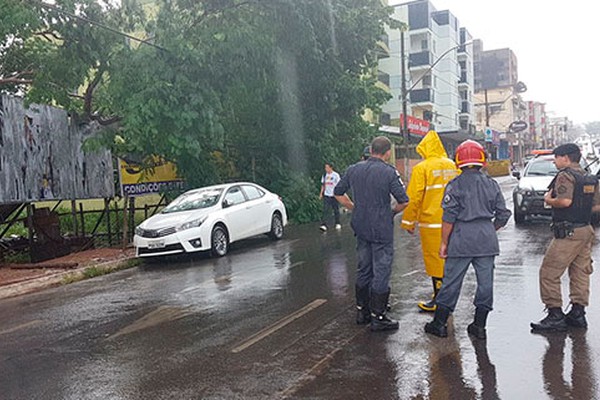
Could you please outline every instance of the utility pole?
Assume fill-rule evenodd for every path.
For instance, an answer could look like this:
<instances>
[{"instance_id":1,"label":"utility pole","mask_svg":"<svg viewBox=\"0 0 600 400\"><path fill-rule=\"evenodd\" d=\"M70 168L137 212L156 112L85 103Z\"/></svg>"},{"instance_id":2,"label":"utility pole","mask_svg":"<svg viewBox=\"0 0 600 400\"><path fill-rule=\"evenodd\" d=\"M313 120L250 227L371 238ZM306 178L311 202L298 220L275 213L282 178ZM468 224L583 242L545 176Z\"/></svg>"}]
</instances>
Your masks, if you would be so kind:
<instances>
[{"instance_id":1,"label":"utility pole","mask_svg":"<svg viewBox=\"0 0 600 400\"><path fill-rule=\"evenodd\" d=\"M402 107L402 115L401 132L403 139L405 152L404 153L405 158L404 171L404 177L408 182L409 176L409 140L407 108L408 96L406 85L406 71L405 38L405 28L403 27L400 32L401 71L401 85Z\"/></svg>"}]
</instances>

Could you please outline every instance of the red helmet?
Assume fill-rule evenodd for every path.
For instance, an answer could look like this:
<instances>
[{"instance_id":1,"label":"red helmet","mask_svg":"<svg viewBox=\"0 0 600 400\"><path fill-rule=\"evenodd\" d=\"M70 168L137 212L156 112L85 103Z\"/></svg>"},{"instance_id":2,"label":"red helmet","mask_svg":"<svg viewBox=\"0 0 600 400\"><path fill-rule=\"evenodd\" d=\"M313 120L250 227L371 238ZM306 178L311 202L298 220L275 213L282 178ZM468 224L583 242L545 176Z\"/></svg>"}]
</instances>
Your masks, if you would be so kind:
<instances>
[{"instance_id":1,"label":"red helmet","mask_svg":"<svg viewBox=\"0 0 600 400\"><path fill-rule=\"evenodd\" d=\"M456 152L455 160L458 167L460 168L468 166L484 166L486 163L485 151L482 145L472 140L466 140L457 147Z\"/></svg>"}]
</instances>

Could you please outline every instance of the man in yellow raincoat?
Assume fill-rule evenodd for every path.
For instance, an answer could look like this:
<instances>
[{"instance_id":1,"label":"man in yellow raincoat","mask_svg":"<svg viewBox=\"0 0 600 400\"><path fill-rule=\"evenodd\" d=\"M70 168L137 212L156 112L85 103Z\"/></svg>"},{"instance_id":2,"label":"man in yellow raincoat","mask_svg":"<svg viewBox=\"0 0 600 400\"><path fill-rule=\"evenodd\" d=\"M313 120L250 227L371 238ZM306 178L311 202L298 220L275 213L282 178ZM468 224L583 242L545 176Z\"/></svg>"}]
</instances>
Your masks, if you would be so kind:
<instances>
[{"instance_id":1,"label":"man in yellow raincoat","mask_svg":"<svg viewBox=\"0 0 600 400\"><path fill-rule=\"evenodd\" d=\"M439 250L441 243L441 234L443 210L441 206L444 190L448 182L458 175L459 171L454 162L449 158L437 133L431 129L415 149L424 160L414 167L410 179L407 190L410 201L403 213L401 227L412 234L418 225L419 230L426 273L432 278L433 288L432 300L418 303L418 307L423 311L434 312L436 308L435 299L441 286L444 273L444 260L439 257Z\"/></svg>"}]
</instances>

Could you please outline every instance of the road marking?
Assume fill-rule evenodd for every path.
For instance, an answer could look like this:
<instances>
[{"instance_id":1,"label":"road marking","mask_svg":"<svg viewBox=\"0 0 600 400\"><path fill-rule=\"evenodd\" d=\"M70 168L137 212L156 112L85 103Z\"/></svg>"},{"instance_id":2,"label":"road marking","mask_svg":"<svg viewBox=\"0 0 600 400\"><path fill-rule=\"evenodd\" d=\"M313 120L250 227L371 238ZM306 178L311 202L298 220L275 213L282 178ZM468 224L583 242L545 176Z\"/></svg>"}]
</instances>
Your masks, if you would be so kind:
<instances>
[{"instance_id":1,"label":"road marking","mask_svg":"<svg viewBox=\"0 0 600 400\"><path fill-rule=\"evenodd\" d=\"M265 328L251 336L240 344L232 349L232 353L238 353L246 349L273 333L284 327L304 315L326 303L327 299L316 299L302 308L276 322L269 327Z\"/></svg>"},{"instance_id":2,"label":"road marking","mask_svg":"<svg viewBox=\"0 0 600 400\"><path fill-rule=\"evenodd\" d=\"M22 329L37 325L38 324L42 322L41 320L35 320L19 325L15 326L15 327L0 331L0 335L11 333L19 330Z\"/></svg>"},{"instance_id":3,"label":"road marking","mask_svg":"<svg viewBox=\"0 0 600 400\"><path fill-rule=\"evenodd\" d=\"M107 340L111 340L124 335L159 325L165 322L171 322L182 318L190 314L189 310L168 306L161 306L145 315L129 325L120 330L116 333L105 339Z\"/></svg>"},{"instance_id":4,"label":"road marking","mask_svg":"<svg viewBox=\"0 0 600 400\"><path fill-rule=\"evenodd\" d=\"M289 398L293 395L308 382L311 381L325 370L333 359L335 355L345 347L359 335L364 334L364 330L359 330L354 334L343 342L336 348L322 358L311 367L304 371L296 381L285 389L277 393L274 398L281 399Z\"/></svg>"},{"instance_id":5,"label":"road marking","mask_svg":"<svg viewBox=\"0 0 600 400\"><path fill-rule=\"evenodd\" d=\"M420 270L417 270L401 275L401 277L405 277L416 274L417 273L421 272Z\"/></svg>"}]
</instances>

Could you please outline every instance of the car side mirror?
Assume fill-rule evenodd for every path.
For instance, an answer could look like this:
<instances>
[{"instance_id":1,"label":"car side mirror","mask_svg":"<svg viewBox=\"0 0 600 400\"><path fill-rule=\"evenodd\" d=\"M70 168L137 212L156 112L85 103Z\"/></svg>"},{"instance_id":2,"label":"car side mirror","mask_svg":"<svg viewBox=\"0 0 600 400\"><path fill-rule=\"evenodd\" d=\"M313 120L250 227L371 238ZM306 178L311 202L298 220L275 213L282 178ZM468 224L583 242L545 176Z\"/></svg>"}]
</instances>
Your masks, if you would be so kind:
<instances>
[{"instance_id":1,"label":"car side mirror","mask_svg":"<svg viewBox=\"0 0 600 400\"><path fill-rule=\"evenodd\" d=\"M230 201L225 199L226 200L223 200L222 204L222 208L227 208L231 206L233 204Z\"/></svg>"},{"instance_id":2,"label":"car side mirror","mask_svg":"<svg viewBox=\"0 0 600 400\"><path fill-rule=\"evenodd\" d=\"M521 176L520 171L513 171L512 175L519 180Z\"/></svg>"}]
</instances>

